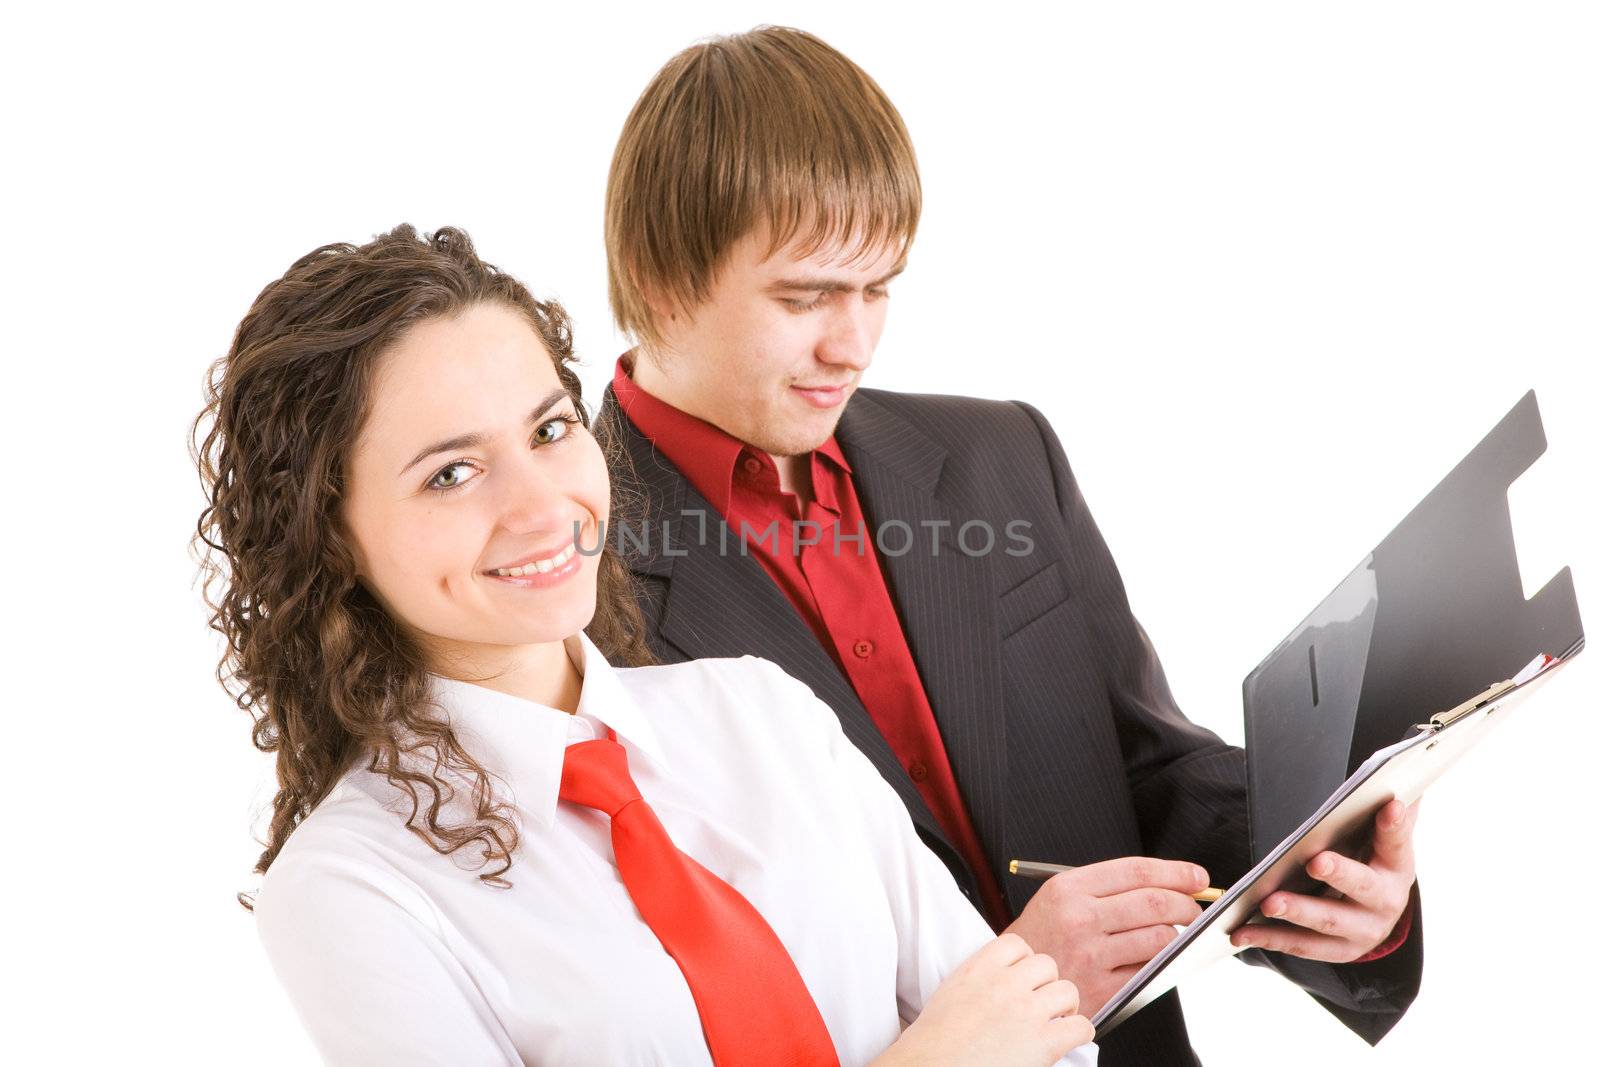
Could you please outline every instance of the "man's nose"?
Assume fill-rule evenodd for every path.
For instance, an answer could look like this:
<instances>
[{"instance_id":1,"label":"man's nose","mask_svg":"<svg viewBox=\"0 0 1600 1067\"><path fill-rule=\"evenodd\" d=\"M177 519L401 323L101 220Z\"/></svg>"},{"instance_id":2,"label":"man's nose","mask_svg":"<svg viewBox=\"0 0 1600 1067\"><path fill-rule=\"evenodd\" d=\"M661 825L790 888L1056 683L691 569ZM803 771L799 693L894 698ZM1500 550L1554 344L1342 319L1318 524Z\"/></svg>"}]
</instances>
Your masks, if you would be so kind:
<instances>
[{"instance_id":1,"label":"man's nose","mask_svg":"<svg viewBox=\"0 0 1600 1067\"><path fill-rule=\"evenodd\" d=\"M818 358L823 362L849 368L856 371L863 371L870 365L878 332L875 320L876 312L866 306L858 295L846 301L829 322L829 329L817 347Z\"/></svg>"}]
</instances>

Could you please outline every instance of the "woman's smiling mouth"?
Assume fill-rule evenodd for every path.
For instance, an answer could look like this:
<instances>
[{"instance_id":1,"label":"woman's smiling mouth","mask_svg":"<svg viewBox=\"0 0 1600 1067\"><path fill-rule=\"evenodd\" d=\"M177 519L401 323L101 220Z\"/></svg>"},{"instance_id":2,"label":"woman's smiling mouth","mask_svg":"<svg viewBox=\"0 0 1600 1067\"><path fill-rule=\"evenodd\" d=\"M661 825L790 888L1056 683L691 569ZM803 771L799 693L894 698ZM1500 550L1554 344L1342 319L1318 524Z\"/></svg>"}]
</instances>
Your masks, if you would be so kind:
<instances>
[{"instance_id":1,"label":"woman's smiling mouth","mask_svg":"<svg viewBox=\"0 0 1600 1067\"><path fill-rule=\"evenodd\" d=\"M578 572L583 563L574 541L552 554L528 559L521 563L510 567L493 568L481 573L495 580L524 587L543 587L557 583Z\"/></svg>"},{"instance_id":2,"label":"woman's smiling mouth","mask_svg":"<svg viewBox=\"0 0 1600 1067\"><path fill-rule=\"evenodd\" d=\"M550 556L531 560L521 565L507 568L495 568L488 572L496 576L521 576L536 572L546 573L563 564L576 555L576 542L569 544L558 552Z\"/></svg>"}]
</instances>

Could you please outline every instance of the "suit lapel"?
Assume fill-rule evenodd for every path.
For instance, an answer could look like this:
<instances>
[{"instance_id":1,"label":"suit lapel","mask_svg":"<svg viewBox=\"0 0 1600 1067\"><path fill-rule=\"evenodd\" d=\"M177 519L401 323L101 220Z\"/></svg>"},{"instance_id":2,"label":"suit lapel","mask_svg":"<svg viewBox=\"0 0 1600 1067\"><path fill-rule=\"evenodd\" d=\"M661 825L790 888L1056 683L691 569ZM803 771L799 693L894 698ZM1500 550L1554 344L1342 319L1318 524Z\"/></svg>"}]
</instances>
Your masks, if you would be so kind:
<instances>
[{"instance_id":1,"label":"suit lapel","mask_svg":"<svg viewBox=\"0 0 1600 1067\"><path fill-rule=\"evenodd\" d=\"M878 403L870 391L860 391L848 402L837 436L850 464L868 525L892 551L905 544L910 530L910 551L879 553L900 618L973 824L991 857L1004 854L1005 776L1005 736L995 595L988 556L962 553L956 535L962 524L979 517L955 503L973 490L946 469L946 451L931 438ZM943 520L948 526L925 525Z\"/></svg>"},{"instance_id":2,"label":"suit lapel","mask_svg":"<svg viewBox=\"0 0 1600 1067\"><path fill-rule=\"evenodd\" d=\"M833 709L847 738L864 753L901 797L918 827L948 845L948 840L903 767L861 703L852 686L755 557L740 553L738 536L680 472L645 439L621 413L608 386L599 418L610 419L614 434L625 444L633 475L631 479L643 496L631 519L651 532L648 550L629 551L629 564L636 573L665 578L658 637L690 659L755 655L770 660L801 681ZM670 523L670 545L662 543L662 522ZM649 520L639 524L640 513Z\"/></svg>"}]
</instances>

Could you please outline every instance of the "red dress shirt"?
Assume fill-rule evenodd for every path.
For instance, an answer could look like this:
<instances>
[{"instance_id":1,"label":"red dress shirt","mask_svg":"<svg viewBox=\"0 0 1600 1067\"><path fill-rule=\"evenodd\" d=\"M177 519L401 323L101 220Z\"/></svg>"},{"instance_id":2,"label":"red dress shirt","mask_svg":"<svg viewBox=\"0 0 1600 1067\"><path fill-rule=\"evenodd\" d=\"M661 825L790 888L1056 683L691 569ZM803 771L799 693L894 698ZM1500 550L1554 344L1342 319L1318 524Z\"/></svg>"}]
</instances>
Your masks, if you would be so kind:
<instances>
[{"instance_id":1,"label":"red dress shirt","mask_svg":"<svg viewBox=\"0 0 1600 1067\"><path fill-rule=\"evenodd\" d=\"M984 854L959 791L937 725L880 566L853 483L849 464L832 435L810 455L813 498L808 504L781 488L772 456L648 394L631 380L626 354L618 360L612 384L619 408L722 516L730 529L728 551L738 551L741 538L841 669L944 832L975 874L986 918L997 931L1011 922L1011 913L997 879Z\"/></svg>"},{"instance_id":2,"label":"red dress shirt","mask_svg":"<svg viewBox=\"0 0 1600 1067\"><path fill-rule=\"evenodd\" d=\"M946 835L975 874L986 918L998 932L1013 918L996 876L986 860L955 779L935 720L886 583L854 487L849 464L832 435L811 454L812 502L803 506L796 495L781 489L773 457L643 391L629 376L629 353L617 361L611 387L624 414L721 514L731 530L728 551L737 551L740 536L843 672ZM1413 917L1410 903L1389 938L1356 962L1382 959L1406 941Z\"/></svg>"}]
</instances>

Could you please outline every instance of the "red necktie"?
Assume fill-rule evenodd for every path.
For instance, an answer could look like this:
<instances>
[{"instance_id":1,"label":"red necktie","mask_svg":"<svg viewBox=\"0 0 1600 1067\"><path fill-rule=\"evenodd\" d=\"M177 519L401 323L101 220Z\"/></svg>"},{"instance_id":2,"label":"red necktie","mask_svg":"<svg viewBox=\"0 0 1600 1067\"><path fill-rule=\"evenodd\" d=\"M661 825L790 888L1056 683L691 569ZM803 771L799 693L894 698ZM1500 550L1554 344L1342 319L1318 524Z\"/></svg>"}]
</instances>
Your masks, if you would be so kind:
<instances>
[{"instance_id":1,"label":"red necktie","mask_svg":"<svg viewBox=\"0 0 1600 1067\"><path fill-rule=\"evenodd\" d=\"M611 818L612 839L618 873L640 913L684 975L695 1001L713 1062L719 1067L837 1067L838 1059L826 1026L787 950L757 910L737 890L677 848L631 778L624 749L616 740L593 740L566 748L559 798L606 812Z\"/></svg>"}]
</instances>

